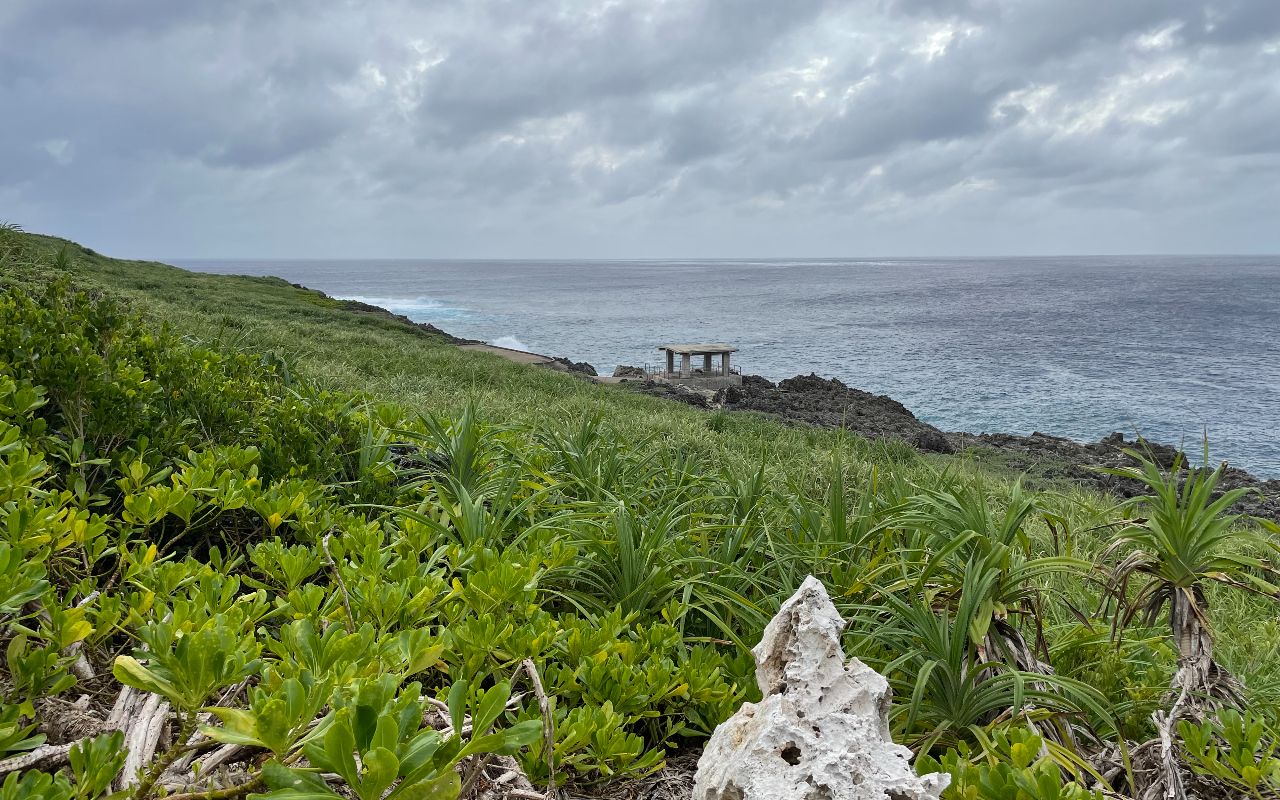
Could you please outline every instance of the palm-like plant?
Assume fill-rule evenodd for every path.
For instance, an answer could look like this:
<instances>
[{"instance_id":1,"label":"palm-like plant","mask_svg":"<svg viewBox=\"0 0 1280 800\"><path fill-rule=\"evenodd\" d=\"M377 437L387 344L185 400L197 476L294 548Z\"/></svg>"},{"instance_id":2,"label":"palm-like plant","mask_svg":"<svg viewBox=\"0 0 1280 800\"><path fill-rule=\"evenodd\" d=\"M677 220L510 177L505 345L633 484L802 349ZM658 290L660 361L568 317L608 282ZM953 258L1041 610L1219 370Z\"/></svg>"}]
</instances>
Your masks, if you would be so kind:
<instances>
[{"instance_id":1,"label":"palm-like plant","mask_svg":"<svg viewBox=\"0 0 1280 800\"><path fill-rule=\"evenodd\" d=\"M1128 550L1112 571L1111 588L1124 610L1118 621L1125 626L1140 614L1150 626L1168 605L1170 632L1179 652L1180 666L1174 689L1221 700L1236 700L1233 680L1213 661L1213 639L1209 626L1204 585L1210 581L1270 596L1280 591L1270 579L1278 576L1273 564L1249 553L1276 547L1257 531L1241 524L1244 515L1228 513L1232 506L1250 490L1239 488L1217 493L1224 467L1186 471L1181 454L1166 474L1151 460L1134 451L1127 451L1138 465L1110 471L1114 474L1138 480L1151 492L1127 502L1146 516L1120 531L1103 558ZM1131 592L1135 580L1142 584Z\"/></svg>"},{"instance_id":2,"label":"palm-like plant","mask_svg":"<svg viewBox=\"0 0 1280 800\"><path fill-rule=\"evenodd\" d=\"M881 618L878 625L867 627L888 652L901 654L883 668L898 695L908 699L894 710L906 741L923 754L938 746L947 747L962 741L981 742L987 727L1014 719L1066 722L1067 717L1087 712L1103 722L1111 722L1103 697L1094 689L1076 680L1013 668L1001 661L985 656L973 634L990 617L985 605L999 576L992 571L966 573L954 608L935 609L922 595L910 600L887 594L882 607L868 606L862 610Z\"/></svg>"},{"instance_id":3,"label":"palm-like plant","mask_svg":"<svg viewBox=\"0 0 1280 800\"><path fill-rule=\"evenodd\" d=\"M418 468L405 470L405 477L411 479L404 488L410 490L431 482L460 488L473 497L485 494L504 478L499 467L508 464L499 457L501 449L500 434L502 429L480 422L474 405L469 403L458 419L452 421L429 415L420 416L421 430L408 429L396 431L419 449L411 457L419 464Z\"/></svg>"},{"instance_id":4,"label":"palm-like plant","mask_svg":"<svg viewBox=\"0 0 1280 800\"><path fill-rule=\"evenodd\" d=\"M537 438L566 494L575 499L595 502L616 501L618 493L627 494L645 484L659 450L648 446L646 441L632 442L610 434L602 426L602 418L598 414L584 417L578 423L537 433Z\"/></svg>"},{"instance_id":5,"label":"palm-like plant","mask_svg":"<svg viewBox=\"0 0 1280 800\"><path fill-rule=\"evenodd\" d=\"M1138 464L1109 472L1140 481L1151 492L1127 502L1147 516L1122 529L1105 556L1128 550L1127 555L1113 568L1110 589L1123 609L1117 621L1124 626L1141 613L1150 626L1168 605L1170 632L1179 654L1179 664L1171 683L1172 707L1152 715L1160 737L1142 746L1155 764L1141 797L1182 798L1186 796L1172 745L1178 723L1194 709L1209 710L1225 704L1242 704L1239 682L1215 661L1204 585L1210 581L1274 597L1279 589L1269 579L1278 576L1273 565L1248 551L1275 549L1275 545L1253 529L1241 525L1243 515L1230 513L1231 507L1249 491L1239 488L1217 493L1225 464L1215 469L1186 470L1180 453L1167 473L1136 451L1126 451ZM1130 591L1135 579L1142 584Z\"/></svg>"},{"instance_id":6,"label":"palm-like plant","mask_svg":"<svg viewBox=\"0 0 1280 800\"><path fill-rule=\"evenodd\" d=\"M657 614L668 602L679 597L685 583L682 558L678 550L680 516L677 509L666 508L642 517L620 504L609 517L597 523L582 526L582 534L575 543L583 556L579 562L548 573L545 582L550 589L575 607L595 613L606 613L617 608L625 614L642 613Z\"/></svg>"},{"instance_id":7,"label":"palm-like plant","mask_svg":"<svg viewBox=\"0 0 1280 800\"><path fill-rule=\"evenodd\" d=\"M1019 482L1014 484L1003 511L995 509L982 487L973 483L949 491L927 490L915 497L898 524L924 537L916 546L923 546L929 554L918 580L922 586L929 586L938 597L956 606L966 590L978 611L972 622L971 637L983 658L998 659L1017 669L1048 674L1052 669L1040 660L1012 619L1020 615L1035 632L1033 644L1043 642L1041 600L1045 578L1055 573L1085 572L1089 564L1066 556L1033 556L1032 544L1025 528L1028 520L1038 507L1023 491ZM982 597L974 597L972 592L981 590Z\"/></svg>"},{"instance_id":8,"label":"palm-like plant","mask_svg":"<svg viewBox=\"0 0 1280 800\"><path fill-rule=\"evenodd\" d=\"M24 243L22 226L8 221L0 220L0 263L6 262L18 255Z\"/></svg>"}]
</instances>

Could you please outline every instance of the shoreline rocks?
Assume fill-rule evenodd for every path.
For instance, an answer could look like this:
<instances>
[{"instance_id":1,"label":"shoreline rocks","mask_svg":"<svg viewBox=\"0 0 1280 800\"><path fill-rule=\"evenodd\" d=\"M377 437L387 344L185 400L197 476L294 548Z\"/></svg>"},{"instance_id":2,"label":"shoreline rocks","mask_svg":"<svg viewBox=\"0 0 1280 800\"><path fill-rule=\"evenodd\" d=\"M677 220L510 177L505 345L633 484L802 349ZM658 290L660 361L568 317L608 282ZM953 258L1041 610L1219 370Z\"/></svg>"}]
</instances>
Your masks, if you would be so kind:
<instances>
[{"instance_id":1,"label":"shoreline rocks","mask_svg":"<svg viewBox=\"0 0 1280 800\"><path fill-rule=\"evenodd\" d=\"M1084 484L1122 498L1148 493L1147 487L1135 480L1107 473L1102 470L1131 466L1136 462L1123 451L1132 450L1145 454L1163 468L1170 468L1179 452L1178 448L1150 441L1144 438L1126 439L1122 433L1115 432L1096 442L1082 442L1038 432L1025 436L995 433L975 434L959 432L946 434L959 450L980 454L984 452L997 453L1005 467L1028 474L1032 481L1065 481ZM1253 489L1233 507L1232 511L1280 522L1280 479L1263 479L1227 464L1218 488L1219 493L1236 488ZM1185 453L1184 464L1190 468L1198 468L1202 459Z\"/></svg>"},{"instance_id":2,"label":"shoreline rocks","mask_svg":"<svg viewBox=\"0 0 1280 800\"><path fill-rule=\"evenodd\" d=\"M945 432L916 418L912 412L893 398L852 388L835 378L823 378L815 374L799 375L774 383L760 376L744 375L741 387L731 387L712 393L652 380L641 367L617 366L613 376L630 389L704 408L762 413L783 421L829 428L842 427L867 438L900 440L924 452L945 454L968 453L981 460L990 458L1013 470L1027 474L1028 484L1066 482L1082 484L1125 498L1146 491L1138 482L1100 471L1134 463L1122 449L1145 451L1163 466L1169 467L1178 450L1143 439L1131 440L1116 432L1097 442L1082 442L1037 432L1027 435L988 433ZM1225 490L1243 486L1254 490L1232 510L1280 522L1280 479L1263 480L1245 471L1228 465L1219 488ZM298 284L292 286L336 303L342 309L397 321L417 333L457 345L484 343L456 337L428 323L419 323L380 307L352 300L340 300ZM548 368L592 378L597 371L588 363L557 357Z\"/></svg>"},{"instance_id":3,"label":"shoreline rocks","mask_svg":"<svg viewBox=\"0 0 1280 800\"><path fill-rule=\"evenodd\" d=\"M797 376L774 383L760 376L744 375L742 385L711 393L653 380L631 384L634 390L704 408L762 413L786 422L829 428L842 428L868 438L903 441L924 452L947 454L966 453L981 461L989 460L1026 475L1029 486L1066 482L1081 484L1124 498L1146 493L1146 487L1137 481L1101 471L1135 464L1123 450L1138 450L1168 469L1179 452L1177 448L1143 439L1126 439L1122 433L1113 433L1096 442L1082 442L1038 432L1027 435L989 433L945 432L916 418L910 410L892 398L852 388L837 379L810 374ZM1235 505L1234 512L1280 521L1280 480L1263 480L1245 471L1228 465L1219 490L1241 487L1256 489ZM1200 461L1189 456L1185 462L1194 468Z\"/></svg>"},{"instance_id":4,"label":"shoreline rocks","mask_svg":"<svg viewBox=\"0 0 1280 800\"><path fill-rule=\"evenodd\" d=\"M417 323L406 316L394 313L382 307L354 300L334 298L321 291L296 283L289 283L293 287L337 304L337 307L347 311L385 318L402 324L420 334L442 339L451 344L457 345L470 344L483 344L483 342L456 337L429 323Z\"/></svg>"},{"instance_id":5,"label":"shoreline rocks","mask_svg":"<svg viewBox=\"0 0 1280 800\"><path fill-rule=\"evenodd\" d=\"M924 451L948 454L955 452L955 448L941 430L916 418L914 414L899 402L885 395L878 395L853 388L834 378L825 378L812 373L785 379L775 384L759 376L744 376L741 389L725 391L720 401L725 409L754 411L822 427L841 427L872 438L890 438L904 441Z\"/></svg>"},{"instance_id":6,"label":"shoreline rocks","mask_svg":"<svg viewBox=\"0 0 1280 800\"><path fill-rule=\"evenodd\" d=\"M830 428L842 427L869 438L902 440L924 451L948 454L956 451L954 444L943 431L918 419L901 403L885 395L877 395L850 387L837 379L808 374L783 380L776 384L760 376L744 374L741 387L730 387L714 392L692 389L679 384L649 379L633 388L643 393L680 401L702 408L758 412L786 421ZM617 371L635 369L620 366Z\"/></svg>"},{"instance_id":7,"label":"shoreline rocks","mask_svg":"<svg viewBox=\"0 0 1280 800\"><path fill-rule=\"evenodd\" d=\"M563 357L552 357L552 364L547 366L557 371L561 371L588 377L597 377L598 374L595 368L589 363L584 361L580 362L575 362L570 359Z\"/></svg>"}]
</instances>

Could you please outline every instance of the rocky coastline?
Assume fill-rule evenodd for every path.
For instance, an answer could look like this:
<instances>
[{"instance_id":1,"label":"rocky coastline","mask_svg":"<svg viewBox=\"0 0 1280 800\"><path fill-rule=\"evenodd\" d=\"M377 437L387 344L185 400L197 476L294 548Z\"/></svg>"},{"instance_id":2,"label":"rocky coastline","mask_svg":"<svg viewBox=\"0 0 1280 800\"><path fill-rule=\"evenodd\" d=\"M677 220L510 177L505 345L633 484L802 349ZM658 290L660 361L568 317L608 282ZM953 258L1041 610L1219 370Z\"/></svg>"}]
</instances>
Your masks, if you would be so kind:
<instances>
[{"instance_id":1,"label":"rocky coastline","mask_svg":"<svg viewBox=\"0 0 1280 800\"><path fill-rule=\"evenodd\" d=\"M924 452L950 454L965 453L981 461L994 462L1025 475L1029 485L1045 489L1064 483L1084 484L1120 497L1130 497L1146 491L1140 482L1103 471L1135 464L1125 450L1140 451L1164 467L1172 466L1179 449L1140 438L1128 438L1116 432L1096 442L1082 442L1038 432L1027 435L943 431L921 420L895 399L849 387L838 379L809 374L774 382L759 376L744 375L742 385L710 393L641 377L633 368L619 367L616 373L630 389L654 396L663 397L703 408L760 413L790 423L849 430L867 438L903 441ZM1237 512L1280 521L1280 480L1263 480L1243 470L1227 465L1220 486L1223 491L1242 486L1254 490L1237 504ZM1194 466L1200 462L1189 453L1185 461Z\"/></svg>"},{"instance_id":2,"label":"rocky coastline","mask_svg":"<svg viewBox=\"0 0 1280 800\"><path fill-rule=\"evenodd\" d=\"M712 393L652 379L639 367L619 366L612 375L627 389L708 409L763 414L788 423L845 429L867 438L902 441L925 453L966 454L980 461L995 463L1025 475L1029 486L1044 488L1073 483L1086 485L1125 498L1145 491L1139 482L1103 471L1135 463L1125 450L1142 451L1164 467L1171 466L1179 451L1175 447L1113 433L1096 442L1082 442L1038 432L1027 434L945 432L923 421L895 399L856 389L834 378L824 378L815 374L799 375L775 383L761 376L744 375L741 387L732 387ZM1280 522L1280 479L1264 480L1244 470L1227 465L1220 487L1223 491L1242 486L1254 490L1238 503L1235 511ZM393 320L422 335L456 345L480 344L484 342L456 337L429 323L419 323L383 308L357 301L332 298L322 292L293 283L296 287L353 312ZM542 367L590 379L598 375L592 365L556 356ZM1199 464L1194 455L1188 455L1187 463Z\"/></svg>"}]
</instances>

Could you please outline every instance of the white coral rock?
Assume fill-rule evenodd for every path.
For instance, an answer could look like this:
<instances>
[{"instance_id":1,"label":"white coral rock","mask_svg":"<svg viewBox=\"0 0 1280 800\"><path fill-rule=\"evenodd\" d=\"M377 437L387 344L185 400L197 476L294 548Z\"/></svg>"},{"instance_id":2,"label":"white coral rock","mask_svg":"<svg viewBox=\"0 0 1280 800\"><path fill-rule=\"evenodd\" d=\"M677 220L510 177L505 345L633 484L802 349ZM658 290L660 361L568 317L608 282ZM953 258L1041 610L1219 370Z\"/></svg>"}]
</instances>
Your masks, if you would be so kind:
<instances>
[{"instance_id":1,"label":"white coral rock","mask_svg":"<svg viewBox=\"0 0 1280 800\"><path fill-rule=\"evenodd\" d=\"M763 701L746 705L714 731L699 762L692 800L936 800L951 778L942 772L918 777L910 765L910 750L892 741L888 726L891 691L885 678L854 657L846 664L840 638L845 624L820 581L810 575L770 622L760 643L753 649Z\"/></svg>"}]
</instances>

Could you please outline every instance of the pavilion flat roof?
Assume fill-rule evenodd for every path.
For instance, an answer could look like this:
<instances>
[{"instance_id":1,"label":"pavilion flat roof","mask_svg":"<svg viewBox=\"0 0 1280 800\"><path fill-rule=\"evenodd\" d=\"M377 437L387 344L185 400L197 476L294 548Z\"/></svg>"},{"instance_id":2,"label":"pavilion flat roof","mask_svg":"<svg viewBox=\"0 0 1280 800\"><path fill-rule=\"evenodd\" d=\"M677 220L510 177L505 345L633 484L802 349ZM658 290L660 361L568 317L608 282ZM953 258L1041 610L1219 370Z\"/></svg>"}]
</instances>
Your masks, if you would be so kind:
<instances>
[{"instance_id":1,"label":"pavilion flat roof","mask_svg":"<svg viewBox=\"0 0 1280 800\"><path fill-rule=\"evenodd\" d=\"M690 344L671 344L661 345L656 349L682 354L696 355L701 354L716 354L737 352L738 348L724 343L692 343Z\"/></svg>"}]
</instances>

